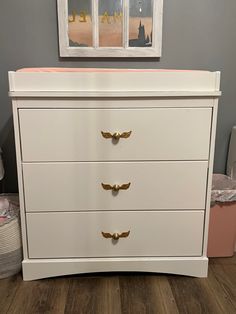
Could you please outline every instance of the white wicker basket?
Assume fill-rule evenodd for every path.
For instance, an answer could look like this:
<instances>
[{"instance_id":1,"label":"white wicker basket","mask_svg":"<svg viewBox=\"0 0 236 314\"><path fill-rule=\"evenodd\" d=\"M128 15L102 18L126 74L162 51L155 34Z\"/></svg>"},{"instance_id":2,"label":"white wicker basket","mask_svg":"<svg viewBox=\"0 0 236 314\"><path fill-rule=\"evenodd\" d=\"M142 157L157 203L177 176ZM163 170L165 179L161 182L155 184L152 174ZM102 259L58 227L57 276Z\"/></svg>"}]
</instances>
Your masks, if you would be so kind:
<instances>
[{"instance_id":1,"label":"white wicker basket","mask_svg":"<svg viewBox=\"0 0 236 314\"><path fill-rule=\"evenodd\" d=\"M19 212L19 208L16 203L11 201L11 196L0 196L0 197L4 197L8 199L9 203L11 204L13 213L11 217L0 223L0 278L4 278L15 274L21 270L22 254L21 234L20 227Z\"/></svg>"}]
</instances>

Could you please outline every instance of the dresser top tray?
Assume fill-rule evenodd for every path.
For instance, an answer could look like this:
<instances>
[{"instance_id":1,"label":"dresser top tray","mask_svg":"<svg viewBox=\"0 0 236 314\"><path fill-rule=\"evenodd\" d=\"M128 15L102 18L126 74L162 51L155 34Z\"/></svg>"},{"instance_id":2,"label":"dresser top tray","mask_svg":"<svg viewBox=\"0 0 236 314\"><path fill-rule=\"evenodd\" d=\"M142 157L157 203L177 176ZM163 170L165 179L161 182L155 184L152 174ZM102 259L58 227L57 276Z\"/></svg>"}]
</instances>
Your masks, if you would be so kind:
<instances>
[{"instance_id":1,"label":"dresser top tray","mask_svg":"<svg viewBox=\"0 0 236 314\"><path fill-rule=\"evenodd\" d=\"M125 69L92 69L60 68L32 68L9 72L9 84L10 88L9 95L12 97L170 97L189 97L193 96L206 97L210 96L217 97L222 94L219 90L220 72L183 70Z\"/></svg>"}]
</instances>

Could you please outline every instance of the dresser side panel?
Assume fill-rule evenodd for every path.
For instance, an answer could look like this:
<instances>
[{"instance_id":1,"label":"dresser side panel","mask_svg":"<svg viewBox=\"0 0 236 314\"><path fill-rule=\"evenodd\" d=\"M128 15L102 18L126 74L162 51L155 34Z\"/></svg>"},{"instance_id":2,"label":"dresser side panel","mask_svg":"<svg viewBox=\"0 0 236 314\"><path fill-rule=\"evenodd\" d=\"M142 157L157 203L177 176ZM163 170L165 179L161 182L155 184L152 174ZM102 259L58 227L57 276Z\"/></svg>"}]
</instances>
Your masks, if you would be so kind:
<instances>
[{"instance_id":1,"label":"dresser side panel","mask_svg":"<svg viewBox=\"0 0 236 314\"><path fill-rule=\"evenodd\" d=\"M212 120L211 131L211 138L209 150L210 150L209 159L208 174L208 178L206 194L206 206L205 221L204 232L203 251L203 256L206 256L207 252L208 240L209 218L210 214L211 199L212 179L213 170L214 162L215 141L216 131L217 121L218 105L218 101L216 98L213 110Z\"/></svg>"},{"instance_id":2,"label":"dresser side panel","mask_svg":"<svg viewBox=\"0 0 236 314\"><path fill-rule=\"evenodd\" d=\"M20 130L19 124L18 113L17 100L13 100L12 103L13 112L14 132L15 139L16 155L17 168L18 184L19 195L20 207L20 211L21 225L22 235L23 253L24 259L28 258L28 252L27 233L26 226L25 205L24 193L23 176L23 171L22 166L21 151Z\"/></svg>"}]
</instances>

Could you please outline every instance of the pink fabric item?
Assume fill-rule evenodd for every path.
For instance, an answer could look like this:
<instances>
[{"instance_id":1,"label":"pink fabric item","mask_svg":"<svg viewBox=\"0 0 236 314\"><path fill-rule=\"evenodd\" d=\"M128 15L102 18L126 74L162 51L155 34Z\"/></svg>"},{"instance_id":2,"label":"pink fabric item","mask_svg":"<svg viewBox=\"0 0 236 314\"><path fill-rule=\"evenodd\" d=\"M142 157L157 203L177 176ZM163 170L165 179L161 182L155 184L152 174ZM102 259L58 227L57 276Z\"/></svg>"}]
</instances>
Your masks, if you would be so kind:
<instances>
[{"instance_id":1,"label":"pink fabric item","mask_svg":"<svg viewBox=\"0 0 236 314\"><path fill-rule=\"evenodd\" d=\"M162 69L118 69L98 68L58 68L54 67L56 68L23 68L16 71L19 72L168 72L172 71L179 72L190 72L193 70L182 70ZM196 71L206 72L207 71L195 70Z\"/></svg>"},{"instance_id":2,"label":"pink fabric item","mask_svg":"<svg viewBox=\"0 0 236 314\"><path fill-rule=\"evenodd\" d=\"M7 220L7 217L1 216L0 217L0 222L3 222Z\"/></svg>"},{"instance_id":3,"label":"pink fabric item","mask_svg":"<svg viewBox=\"0 0 236 314\"><path fill-rule=\"evenodd\" d=\"M221 257L232 256L234 255L234 251L236 236L236 202L232 202L230 203L221 203L223 204L218 203L211 207L210 214L209 229L207 257Z\"/></svg>"}]
</instances>

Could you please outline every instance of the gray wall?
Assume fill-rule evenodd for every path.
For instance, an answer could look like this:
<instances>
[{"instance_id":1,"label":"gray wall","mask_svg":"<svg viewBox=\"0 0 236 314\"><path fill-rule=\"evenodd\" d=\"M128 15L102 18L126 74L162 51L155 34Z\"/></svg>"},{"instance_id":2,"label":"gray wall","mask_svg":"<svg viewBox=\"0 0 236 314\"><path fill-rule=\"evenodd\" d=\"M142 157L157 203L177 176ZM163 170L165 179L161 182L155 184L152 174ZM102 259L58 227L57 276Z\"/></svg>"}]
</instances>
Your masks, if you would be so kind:
<instances>
[{"instance_id":1,"label":"gray wall","mask_svg":"<svg viewBox=\"0 0 236 314\"><path fill-rule=\"evenodd\" d=\"M8 192L17 190L16 174L11 106L8 96L8 86L7 71L25 67L45 67L49 66L72 67L158 68L196 69L213 70L222 70L222 80L221 87L223 95L220 101L217 132L214 171L224 173L230 132L231 128L236 122L236 81L235 77L236 69L236 37L235 33L236 27L236 0L164 0L163 51L163 56L159 59L96 59L82 58L60 59L58 53L56 0L0 0L0 145L4 150L4 154L6 173L6 180L5 185Z\"/></svg>"}]
</instances>

